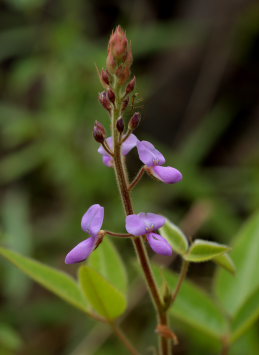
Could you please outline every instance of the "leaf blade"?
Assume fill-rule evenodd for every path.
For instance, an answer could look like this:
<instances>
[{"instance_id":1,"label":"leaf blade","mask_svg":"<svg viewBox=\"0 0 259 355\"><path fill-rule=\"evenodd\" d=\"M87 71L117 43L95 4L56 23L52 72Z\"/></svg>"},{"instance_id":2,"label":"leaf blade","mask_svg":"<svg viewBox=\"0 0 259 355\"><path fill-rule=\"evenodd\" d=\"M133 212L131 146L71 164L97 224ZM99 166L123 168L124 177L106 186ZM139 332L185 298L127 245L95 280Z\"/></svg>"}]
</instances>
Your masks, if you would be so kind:
<instances>
[{"instance_id":1,"label":"leaf blade","mask_svg":"<svg viewBox=\"0 0 259 355\"><path fill-rule=\"evenodd\" d=\"M162 228L159 229L161 235L168 240L171 245L172 245L174 250L181 255L185 254L187 252L188 248L188 242L186 237L182 231L174 224L168 220L167 220L165 224Z\"/></svg>"},{"instance_id":2,"label":"leaf blade","mask_svg":"<svg viewBox=\"0 0 259 355\"><path fill-rule=\"evenodd\" d=\"M209 241L204 240L196 239L192 245L191 246L188 252L184 257L187 260L193 262L200 262L212 260L214 258L230 250L228 246L221 244Z\"/></svg>"},{"instance_id":3,"label":"leaf blade","mask_svg":"<svg viewBox=\"0 0 259 355\"><path fill-rule=\"evenodd\" d=\"M79 272L79 278L80 284L85 295L89 302L96 311L102 316L109 320L116 318L122 314L126 308L126 300L125 296L105 279L101 274L90 267L86 265L80 267ZM105 295L105 297L102 296Z\"/></svg>"},{"instance_id":4,"label":"leaf blade","mask_svg":"<svg viewBox=\"0 0 259 355\"><path fill-rule=\"evenodd\" d=\"M64 272L55 269L32 259L10 250L2 247L0 247L0 254L6 259L12 263L34 280L61 298L74 306L78 308L82 311L87 312L87 302L75 280Z\"/></svg>"}]
</instances>

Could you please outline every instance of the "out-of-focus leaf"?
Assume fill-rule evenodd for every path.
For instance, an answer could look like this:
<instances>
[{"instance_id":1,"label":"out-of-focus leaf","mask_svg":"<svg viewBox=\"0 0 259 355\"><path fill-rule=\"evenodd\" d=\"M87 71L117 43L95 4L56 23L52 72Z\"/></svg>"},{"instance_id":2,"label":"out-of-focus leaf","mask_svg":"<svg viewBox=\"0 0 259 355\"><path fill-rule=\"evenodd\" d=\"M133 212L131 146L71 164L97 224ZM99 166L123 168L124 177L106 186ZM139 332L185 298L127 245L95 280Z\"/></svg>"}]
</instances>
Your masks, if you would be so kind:
<instances>
[{"instance_id":1,"label":"out-of-focus leaf","mask_svg":"<svg viewBox=\"0 0 259 355\"><path fill-rule=\"evenodd\" d=\"M219 339L227 330L227 321L218 306L214 303L212 298L204 291L187 280L185 280L178 296L175 302L170 310L170 314L175 317L204 333L209 336ZM161 274L161 269L155 265L154 270L157 278L160 282L162 284L165 278L172 289L176 287L179 276L174 273L167 270L163 270L163 277Z\"/></svg>"},{"instance_id":2,"label":"out-of-focus leaf","mask_svg":"<svg viewBox=\"0 0 259 355\"><path fill-rule=\"evenodd\" d=\"M79 278L80 284L85 295L89 302L95 310L101 315L107 319L112 319L116 318L122 314L125 310L127 304L125 296L117 289L112 285L98 272L88 266L81 266L79 270ZM113 271L116 272L116 270Z\"/></svg>"},{"instance_id":3,"label":"out-of-focus leaf","mask_svg":"<svg viewBox=\"0 0 259 355\"><path fill-rule=\"evenodd\" d=\"M180 229L175 225L168 220L167 220L165 225L159 230L161 235L167 239L173 247L174 251L182 255L185 254L188 249L188 242L186 237Z\"/></svg>"},{"instance_id":4,"label":"out-of-focus leaf","mask_svg":"<svg viewBox=\"0 0 259 355\"><path fill-rule=\"evenodd\" d=\"M2 214L3 224L5 232L4 236L6 245L20 253L28 255L31 251L31 237L29 221L28 200L27 196L21 191L17 189L14 189L6 194L3 205ZM23 300L28 290L31 281L24 275L21 275L19 271L15 268L10 268L9 265L5 270L4 281L3 285L5 294L9 300ZM19 288L19 293L15 292Z\"/></svg>"},{"instance_id":5,"label":"out-of-focus leaf","mask_svg":"<svg viewBox=\"0 0 259 355\"><path fill-rule=\"evenodd\" d=\"M29 172L36 167L42 162L43 155L40 145L33 144L21 150L7 156L2 159L0 163L0 183L4 183L12 181L20 177Z\"/></svg>"},{"instance_id":6,"label":"out-of-focus leaf","mask_svg":"<svg viewBox=\"0 0 259 355\"><path fill-rule=\"evenodd\" d=\"M222 254L213 258L213 261L217 263L219 265L228 271L233 274L235 274L236 270L235 264L234 263L229 254L225 253L226 254Z\"/></svg>"},{"instance_id":7,"label":"out-of-focus leaf","mask_svg":"<svg viewBox=\"0 0 259 355\"><path fill-rule=\"evenodd\" d=\"M259 318L259 287L255 292L250 295L250 296L237 312L234 317L232 321L232 341L234 341L242 335L248 328L252 326L255 321Z\"/></svg>"},{"instance_id":8,"label":"out-of-focus leaf","mask_svg":"<svg viewBox=\"0 0 259 355\"><path fill-rule=\"evenodd\" d=\"M94 268L93 269L97 271L108 280L111 284L117 288L126 295L127 291L127 276L125 268L120 256L118 252L109 238L104 238L103 243L102 241L101 247L97 248L91 256L88 261L88 265Z\"/></svg>"},{"instance_id":9,"label":"out-of-focus leaf","mask_svg":"<svg viewBox=\"0 0 259 355\"><path fill-rule=\"evenodd\" d=\"M259 214L256 214L244 225L237 237L233 245L233 251L231 254L237 269L234 279L229 273L222 269L218 271L215 282L215 292L219 299L229 314L234 315L246 301L249 296L259 288L258 267L259 243Z\"/></svg>"},{"instance_id":10,"label":"out-of-focus leaf","mask_svg":"<svg viewBox=\"0 0 259 355\"><path fill-rule=\"evenodd\" d=\"M18 333L11 327L5 324L0 324L0 344L7 348L8 349L14 350L18 350L19 348L22 344L22 340Z\"/></svg>"},{"instance_id":11,"label":"out-of-focus leaf","mask_svg":"<svg viewBox=\"0 0 259 355\"><path fill-rule=\"evenodd\" d=\"M79 286L74 279L73 280L70 276L63 272L38 262L30 258L21 255L17 253L7 249L0 247L0 254L5 258L15 265L35 281L37 282L55 294L69 303L83 311L87 312L87 302Z\"/></svg>"},{"instance_id":12,"label":"out-of-focus leaf","mask_svg":"<svg viewBox=\"0 0 259 355\"><path fill-rule=\"evenodd\" d=\"M187 260L193 262L201 262L210 260L221 254L226 252L230 249L228 246L217 243L204 240L202 240L196 239L192 245L191 246L188 252L184 257Z\"/></svg>"}]
</instances>

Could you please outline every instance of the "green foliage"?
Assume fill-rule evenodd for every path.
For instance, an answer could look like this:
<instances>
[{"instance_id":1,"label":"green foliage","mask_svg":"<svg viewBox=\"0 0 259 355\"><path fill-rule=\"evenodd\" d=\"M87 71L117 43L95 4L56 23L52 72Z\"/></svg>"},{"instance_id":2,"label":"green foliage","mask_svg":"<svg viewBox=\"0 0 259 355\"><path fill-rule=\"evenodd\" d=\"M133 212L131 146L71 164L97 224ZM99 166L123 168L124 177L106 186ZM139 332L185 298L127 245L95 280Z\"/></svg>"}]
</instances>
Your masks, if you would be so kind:
<instances>
[{"instance_id":1,"label":"green foliage","mask_svg":"<svg viewBox=\"0 0 259 355\"><path fill-rule=\"evenodd\" d=\"M194 284L186 279L177 298L170 311L170 314L176 318L188 324L202 332L208 336L219 339L227 330L227 321L220 309L215 303L212 297L200 288L194 285ZM174 289L177 283L179 275L176 274L167 270L163 270L163 276L161 276L161 269L156 266L154 266L156 276L162 285L163 279L164 277L171 288Z\"/></svg>"},{"instance_id":2,"label":"green foliage","mask_svg":"<svg viewBox=\"0 0 259 355\"><path fill-rule=\"evenodd\" d=\"M124 264L122 261L120 256L109 237L105 237L100 247L98 247L88 260L87 264L93 268L93 269L97 271L122 293L126 295L127 291L127 276Z\"/></svg>"},{"instance_id":3,"label":"green foliage","mask_svg":"<svg viewBox=\"0 0 259 355\"><path fill-rule=\"evenodd\" d=\"M192 262L201 262L211 260L216 257L230 250L230 248L225 245L223 245L218 243L197 239L193 242L193 243L189 249L188 253L184 256L185 259Z\"/></svg>"},{"instance_id":4,"label":"green foliage","mask_svg":"<svg viewBox=\"0 0 259 355\"><path fill-rule=\"evenodd\" d=\"M125 296L109 282L98 272L88 266L81 266L79 270L79 278L80 284L85 295L89 302L92 306L98 313L104 317L109 320L116 318L122 314L125 310L127 304Z\"/></svg>"},{"instance_id":5,"label":"green foliage","mask_svg":"<svg viewBox=\"0 0 259 355\"><path fill-rule=\"evenodd\" d=\"M43 264L29 258L7 249L0 247L0 254L5 258L15 265L34 280L55 294L74 306L85 312L87 311L87 302L80 288L74 279L65 273Z\"/></svg>"},{"instance_id":6,"label":"green foliage","mask_svg":"<svg viewBox=\"0 0 259 355\"><path fill-rule=\"evenodd\" d=\"M235 264L234 263L232 259L229 254L225 253L220 255L219 255L213 258L213 260L214 262L222 267L228 271L233 274L235 274L236 270Z\"/></svg>"},{"instance_id":7,"label":"green foliage","mask_svg":"<svg viewBox=\"0 0 259 355\"><path fill-rule=\"evenodd\" d=\"M259 214L256 214L243 226L233 244L233 248L232 257L235 263L237 271L234 278L225 271L223 270L219 270L215 282L215 292L227 312L233 317L244 304L247 300L259 287L259 278L257 277L258 269L259 241Z\"/></svg>"},{"instance_id":8,"label":"green foliage","mask_svg":"<svg viewBox=\"0 0 259 355\"><path fill-rule=\"evenodd\" d=\"M186 237L180 229L174 224L167 220L165 225L159 230L161 235L167 239L173 247L173 250L182 255L186 253L188 249L188 242Z\"/></svg>"}]
</instances>

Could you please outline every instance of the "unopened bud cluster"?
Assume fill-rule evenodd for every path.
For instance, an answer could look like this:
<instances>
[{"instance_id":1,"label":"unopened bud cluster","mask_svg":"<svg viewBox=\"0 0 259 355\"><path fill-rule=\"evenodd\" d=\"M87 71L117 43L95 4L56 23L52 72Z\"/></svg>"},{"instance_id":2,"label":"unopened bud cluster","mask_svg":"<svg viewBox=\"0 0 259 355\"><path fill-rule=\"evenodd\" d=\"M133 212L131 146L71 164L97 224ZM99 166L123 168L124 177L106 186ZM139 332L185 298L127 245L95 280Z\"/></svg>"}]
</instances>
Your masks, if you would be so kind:
<instances>
[{"instance_id":1,"label":"unopened bud cluster","mask_svg":"<svg viewBox=\"0 0 259 355\"><path fill-rule=\"evenodd\" d=\"M99 95L99 100L102 105L108 112L111 117L115 111L120 105L120 111L122 115L128 107L131 99L131 94L134 90L136 85L136 77L130 78L130 69L133 61L132 54L131 43L129 43L124 30L119 25L111 35L108 46L107 68L101 70L99 73L100 80L104 89ZM138 127L140 120L140 113L136 112L129 120L126 126L127 131L126 134L134 131ZM93 135L96 141L103 143L105 136L100 128L100 123L95 123ZM121 134L123 134L125 129L125 124L124 119L121 115L116 122L117 131ZM120 90L116 90L119 86Z\"/></svg>"}]
</instances>

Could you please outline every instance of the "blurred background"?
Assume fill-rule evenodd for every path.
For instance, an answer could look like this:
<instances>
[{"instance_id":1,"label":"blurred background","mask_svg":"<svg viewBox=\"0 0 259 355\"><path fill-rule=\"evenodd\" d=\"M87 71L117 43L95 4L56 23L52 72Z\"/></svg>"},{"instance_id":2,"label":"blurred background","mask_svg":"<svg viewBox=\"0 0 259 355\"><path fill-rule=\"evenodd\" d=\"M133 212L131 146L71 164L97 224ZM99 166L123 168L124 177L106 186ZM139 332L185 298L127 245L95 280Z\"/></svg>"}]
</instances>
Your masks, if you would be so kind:
<instances>
[{"instance_id":1,"label":"blurred background","mask_svg":"<svg viewBox=\"0 0 259 355\"><path fill-rule=\"evenodd\" d=\"M108 40L111 31L118 23L124 27L133 44L134 63L133 71L137 78L137 99L127 112L129 118L135 109L143 113L142 123L136 134L140 138L152 141L167 158L167 163L181 170L185 179L177 185L164 185L145 177L134 193L136 211L150 211L163 214L184 228L189 235L229 244L242 224L258 207L259 199L259 138L259 2L250 0L177 0L167 3L154 0L73 0L2 0L0 4L0 152L1 243L23 254L73 274L76 269L63 263L67 252L85 236L80 228L81 217L91 204L99 203L105 207L105 228L122 231L124 219L112 169L104 167L97 151L98 145L92 138L92 127L96 118L109 128L108 117L96 98L101 89L95 66L104 67ZM0 271L0 355L125 354L124 350L116 339L99 326L33 282L12 266L1 260ZM138 302L123 324L129 335L141 349L145 348L153 336L154 321L149 300L145 297ZM208 351L197 334L182 325L178 331L181 342L174 354L216 354L216 348ZM192 266L189 277L209 291L215 266L211 263ZM129 241L116 241L116 245L129 267L130 277L134 278L132 269L133 249ZM246 340L253 343L254 354L259 354L258 323ZM129 155L130 175L133 176L140 166L135 151ZM179 262L177 258L171 268L179 270Z\"/></svg>"}]
</instances>

